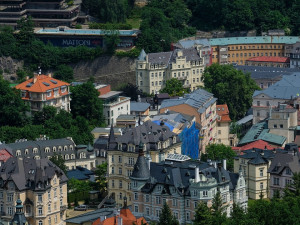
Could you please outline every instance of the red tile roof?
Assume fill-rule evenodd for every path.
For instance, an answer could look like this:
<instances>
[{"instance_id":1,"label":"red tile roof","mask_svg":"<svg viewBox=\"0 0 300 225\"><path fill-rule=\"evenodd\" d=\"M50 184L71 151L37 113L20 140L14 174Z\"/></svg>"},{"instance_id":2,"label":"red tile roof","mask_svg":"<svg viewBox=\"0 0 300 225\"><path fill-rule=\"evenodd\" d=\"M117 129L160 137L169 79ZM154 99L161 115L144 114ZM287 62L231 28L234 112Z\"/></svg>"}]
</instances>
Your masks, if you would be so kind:
<instances>
[{"instance_id":1,"label":"red tile roof","mask_svg":"<svg viewBox=\"0 0 300 225\"><path fill-rule=\"evenodd\" d=\"M247 59L247 61L262 62L267 62L284 63L288 63L290 62L290 58L286 57L269 56L263 56L259 57L255 57Z\"/></svg>"},{"instance_id":2,"label":"red tile roof","mask_svg":"<svg viewBox=\"0 0 300 225\"><path fill-rule=\"evenodd\" d=\"M239 147L232 147L232 151L233 150L237 152L240 152L244 150L247 150L255 148L262 149L273 150L274 148L275 147L271 145L267 142L262 140L258 140L256 141L255 141L246 145Z\"/></svg>"},{"instance_id":3,"label":"red tile roof","mask_svg":"<svg viewBox=\"0 0 300 225\"><path fill-rule=\"evenodd\" d=\"M26 90L30 92L36 92L43 93L55 88L63 86L69 86L70 84L66 82L61 81L46 75L37 75L36 77L29 79L20 84L19 84L14 88L22 90ZM30 87L30 83L32 84Z\"/></svg>"},{"instance_id":4,"label":"red tile roof","mask_svg":"<svg viewBox=\"0 0 300 225\"><path fill-rule=\"evenodd\" d=\"M218 122L231 122L231 120L229 116L229 112L227 104L222 104L224 105L218 105L216 106L217 110L218 111L216 111L220 119L218 119Z\"/></svg>"},{"instance_id":5,"label":"red tile roof","mask_svg":"<svg viewBox=\"0 0 300 225\"><path fill-rule=\"evenodd\" d=\"M130 225L134 224L139 225L144 225L142 224L148 225L148 224L144 218L144 217L139 218L137 219L128 208L126 209L125 210L124 208L120 210L120 216L122 219L122 224L125 225ZM101 219L100 218L95 221L94 221L92 225L118 225L118 220L119 216L116 216L105 219L104 221L99 220Z\"/></svg>"}]
</instances>

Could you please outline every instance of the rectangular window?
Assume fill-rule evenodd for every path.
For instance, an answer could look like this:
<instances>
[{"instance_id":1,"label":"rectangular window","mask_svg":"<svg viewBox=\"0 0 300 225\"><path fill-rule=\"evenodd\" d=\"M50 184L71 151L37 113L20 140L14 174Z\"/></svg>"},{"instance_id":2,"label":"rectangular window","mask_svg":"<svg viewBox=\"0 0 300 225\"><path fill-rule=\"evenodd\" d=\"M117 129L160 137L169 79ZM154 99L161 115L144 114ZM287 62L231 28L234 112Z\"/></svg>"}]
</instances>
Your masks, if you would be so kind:
<instances>
[{"instance_id":1,"label":"rectangular window","mask_svg":"<svg viewBox=\"0 0 300 225\"><path fill-rule=\"evenodd\" d=\"M145 195L145 202L149 202L150 200L149 195Z\"/></svg>"},{"instance_id":2,"label":"rectangular window","mask_svg":"<svg viewBox=\"0 0 300 225\"><path fill-rule=\"evenodd\" d=\"M149 216L150 214L150 210L147 206L146 211L146 215Z\"/></svg>"},{"instance_id":3,"label":"rectangular window","mask_svg":"<svg viewBox=\"0 0 300 225\"><path fill-rule=\"evenodd\" d=\"M218 134L221 135L221 130L218 130Z\"/></svg>"},{"instance_id":4,"label":"rectangular window","mask_svg":"<svg viewBox=\"0 0 300 225\"><path fill-rule=\"evenodd\" d=\"M260 106L260 101L257 101L257 106Z\"/></svg>"},{"instance_id":5,"label":"rectangular window","mask_svg":"<svg viewBox=\"0 0 300 225\"><path fill-rule=\"evenodd\" d=\"M8 216L9 215L13 215L13 207L8 206L7 209Z\"/></svg>"},{"instance_id":6,"label":"rectangular window","mask_svg":"<svg viewBox=\"0 0 300 225\"><path fill-rule=\"evenodd\" d=\"M7 194L7 202L12 202L13 200L13 194Z\"/></svg>"},{"instance_id":7,"label":"rectangular window","mask_svg":"<svg viewBox=\"0 0 300 225\"><path fill-rule=\"evenodd\" d=\"M138 212L138 206L136 204L134 207L134 211L137 212Z\"/></svg>"},{"instance_id":8,"label":"rectangular window","mask_svg":"<svg viewBox=\"0 0 300 225\"><path fill-rule=\"evenodd\" d=\"M0 191L0 199L3 199L3 191Z\"/></svg>"},{"instance_id":9,"label":"rectangular window","mask_svg":"<svg viewBox=\"0 0 300 225\"><path fill-rule=\"evenodd\" d=\"M172 205L176 207L177 207L177 199L172 199Z\"/></svg>"},{"instance_id":10,"label":"rectangular window","mask_svg":"<svg viewBox=\"0 0 300 225\"><path fill-rule=\"evenodd\" d=\"M208 191L206 190L204 191L203 192L203 197L207 197L208 195Z\"/></svg>"},{"instance_id":11,"label":"rectangular window","mask_svg":"<svg viewBox=\"0 0 300 225\"><path fill-rule=\"evenodd\" d=\"M263 182L261 182L260 185L260 189L263 190Z\"/></svg>"},{"instance_id":12,"label":"rectangular window","mask_svg":"<svg viewBox=\"0 0 300 225\"><path fill-rule=\"evenodd\" d=\"M260 177L263 177L263 168L261 168L260 171Z\"/></svg>"},{"instance_id":13,"label":"rectangular window","mask_svg":"<svg viewBox=\"0 0 300 225\"><path fill-rule=\"evenodd\" d=\"M114 174L114 167L112 167L111 170L111 174Z\"/></svg>"},{"instance_id":14,"label":"rectangular window","mask_svg":"<svg viewBox=\"0 0 300 225\"><path fill-rule=\"evenodd\" d=\"M121 190L122 186L122 180L120 180L119 183L119 187Z\"/></svg>"},{"instance_id":15,"label":"rectangular window","mask_svg":"<svg viewBox=\"0 0 300 225\"><path fill-rule=\"evenodd\" d=\"M112 188L114 188L115 187L114 182L114 180L112 180L111 183Z\"/></svg>"},{"instance_id":16,"label":"rectangular window","mask_svg":"<svg viewBox=\"0 0 300 225\"><path fill-rule=\"evenodd\" d=\"M120 166L119 171L119 175L122 175L122 168Z\"/></svg>"},{"instance_id":17,"label":"rectangular window","mask_svg":"<svg viewBox=\"0 0 300 225\"><path fill-rule=\"evenodd\" d=\"M38 209L38 214L39 216L43 215L43 208L40 206Z\"/></svg>"},{"instance_id":18,"label":"rectangular window","mask_svg":"<svg viewBox=\"0 0 300 225\"><path fill-rule=\"evenodd\" d=\"M190 207L190 200L186 200L186 207Z\"/></svg>"},{"instance_id":19,"label":"rectangular window","mask_svg":"<svg viewBox=\"0 0 300 225\"><path fill-rule=\"evenodd\" d=\"M186 220L189 221L190 221L190 212L186 212Z\"/></svg>"},{"instance_id":20,"label":"rectangular window","mask_svg":"<svg viewBox=\"0 0 300 225\"><path fill-rule=\"evenodd\" d=\"M54 198L58 197L57 196L57 188L54 188Z\"/></svg>"},{"instance_id":21,"label":"rectangular window","mask_svg":"<svg viewBox=\"0 0 300 225\"><path fill-rule=\"evenodd\" d=\"M156 199L156 204L161 204L161 198L157 196Z\"/></svg>"},{"instance_id":22,"label":"rectangular window","mask_svg":"<svg viewBox=\"0 0 300 225\"><path fill-rule=\"evenodd\" d=\"M279 185L279 178L274 177L273 181L273 185Z\"/></svg>"},{"instance_id":23,"label":"rectangular window","mask_svg":"<svg viewBox=\"0 0 300 225\"><path fill-rule=\"evenodd\" d=\"M291 171L290 168L286 168L286 173L287 175L291 175Z\"/></svg>"},{"instance_id":24,"label":"rectangular window","mask_svg":"<svg viewBox=\"0 0 300 225\"><path fill-rule=\"evenodd\" d=\"M122 156L119 156L118 159L119 159L118 162L121 163L122 163Z\"/></svg>"}]
</instances>

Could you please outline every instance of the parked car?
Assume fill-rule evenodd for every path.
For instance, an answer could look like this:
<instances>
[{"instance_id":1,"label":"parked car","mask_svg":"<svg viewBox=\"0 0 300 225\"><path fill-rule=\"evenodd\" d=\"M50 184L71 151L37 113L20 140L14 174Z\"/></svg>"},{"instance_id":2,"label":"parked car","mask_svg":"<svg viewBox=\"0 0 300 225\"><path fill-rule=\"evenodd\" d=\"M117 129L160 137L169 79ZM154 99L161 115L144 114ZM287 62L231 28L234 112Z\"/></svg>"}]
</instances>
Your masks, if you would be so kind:
<instances>
[{"instance_id":1,"label":"parked car","mask_svg":"<svg viewBox=\"0 0 300 225\"><path fill-rule=\"evenodd\" d=\"M88 207L87 205L80 205L76 207L75 206L74 210L79 211L85 211L89 208Z\"/></svg>"}]
</instances>

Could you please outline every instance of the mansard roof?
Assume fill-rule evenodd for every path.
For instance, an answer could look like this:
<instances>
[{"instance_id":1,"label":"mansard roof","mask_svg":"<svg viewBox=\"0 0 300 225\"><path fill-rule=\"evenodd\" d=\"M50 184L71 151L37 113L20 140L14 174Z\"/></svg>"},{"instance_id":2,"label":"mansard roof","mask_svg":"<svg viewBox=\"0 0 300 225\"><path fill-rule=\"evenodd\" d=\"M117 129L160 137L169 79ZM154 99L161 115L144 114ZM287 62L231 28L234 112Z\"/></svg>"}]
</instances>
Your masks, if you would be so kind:
<instances>
[{"instance_id":1,"label":"mansard roof","mask_svg":"<svg viewBox=\"0 0 300 225\"><path fill-rule=\"evenodd\" d=\"M23 160L19 158L13 157L6 161L0 168L0 187L4 187L7 182L11 181L15 184L17 189L21 191L26 189L37 190L41 190L41 191L46 189L51 188L50 180L56 175L60 178L60 183L67 182L67 178L63 171L48 159L33 159L27 158Z\"/></svg>"},{"instance_id":2,"label":"mansard roof","mask_svg":"<svg viewBox=\"0 0 300 225\"><path fill-rule=\"evenodd\" d=\"M219 166L217 168L205 162L199 162L188 160L183 162L167 161L160 163L151 163L150 170L150 177L146 183L142 188L142 192L148 193L152 192L156 185L163 185L164 187L163 191L169 194L169 187L172 186L177 189L179 194L190 195L190 186L191 182L190 179L195 179L195 167L199 167L199 172L207 178L212 178L216 180L216 185L228 184L230 189L231 190L235 189L239 175L234 173L232 173Z\"/></svg>"},{"instance_id":3,"label":"mansard roof","mask_svg":"<svg viewBox=\"0 0 300 225\"><path fill-rule=\"evenodd\" d=\"M160 141L164 141L169 140L171 146L173 143L173 137L177 138L176 139L176 142L180 142L180 141L178 137L176 133L171 132L168 126L163 125L159 125L149 120L143 123L143 124L133 128L129 128L124 130L124 134L115 138L115 140L113 143L123 144L125 146L122 146L122 150L126 150L127 148L126 146L130 144L137 146L139 145L140 141L142 141L142 143L146 145L146 150L158 150L158 146L157 145ZM111 145L111 143L109 143L109 150L114 150L118 148L118 146L116 145Z\"/></svg>"}]
</instances>

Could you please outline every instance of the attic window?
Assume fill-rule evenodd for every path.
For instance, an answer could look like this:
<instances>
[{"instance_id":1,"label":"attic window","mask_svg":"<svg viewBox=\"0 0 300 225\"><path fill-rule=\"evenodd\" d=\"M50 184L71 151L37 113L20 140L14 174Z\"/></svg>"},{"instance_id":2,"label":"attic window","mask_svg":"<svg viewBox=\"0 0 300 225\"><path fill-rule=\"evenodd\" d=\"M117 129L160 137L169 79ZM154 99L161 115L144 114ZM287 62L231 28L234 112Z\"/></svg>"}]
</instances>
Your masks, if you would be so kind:
<instances>
[{"instance_id":1,"label":"attic window","mask_svg":"<svg viewBox=\"0 0 300 225\"><path fill-rule=\"evenodd\" d=\"M54 84L57 84L57 81L53 80L49 80Z\"/></svg>"},{"instance_id":2,"label":"attic window","mask_svg":"<svg viewBox=\"0 0 300 225\"><path fill-rule=\"evenodd\" d=\"M31 82L27 84L26 87L30 87L34 84Z\"/></svg>"},{"instance_id":3,"label":"attic window","mask_svg":"<svg viewBox=\"0 0 300 225\"><path fill-rule=\"evenodd\" d=\"M48 87L49 85L50 87L50 84L46 82L42 82L44 85Z\"/></svg>"}]
</instances>

